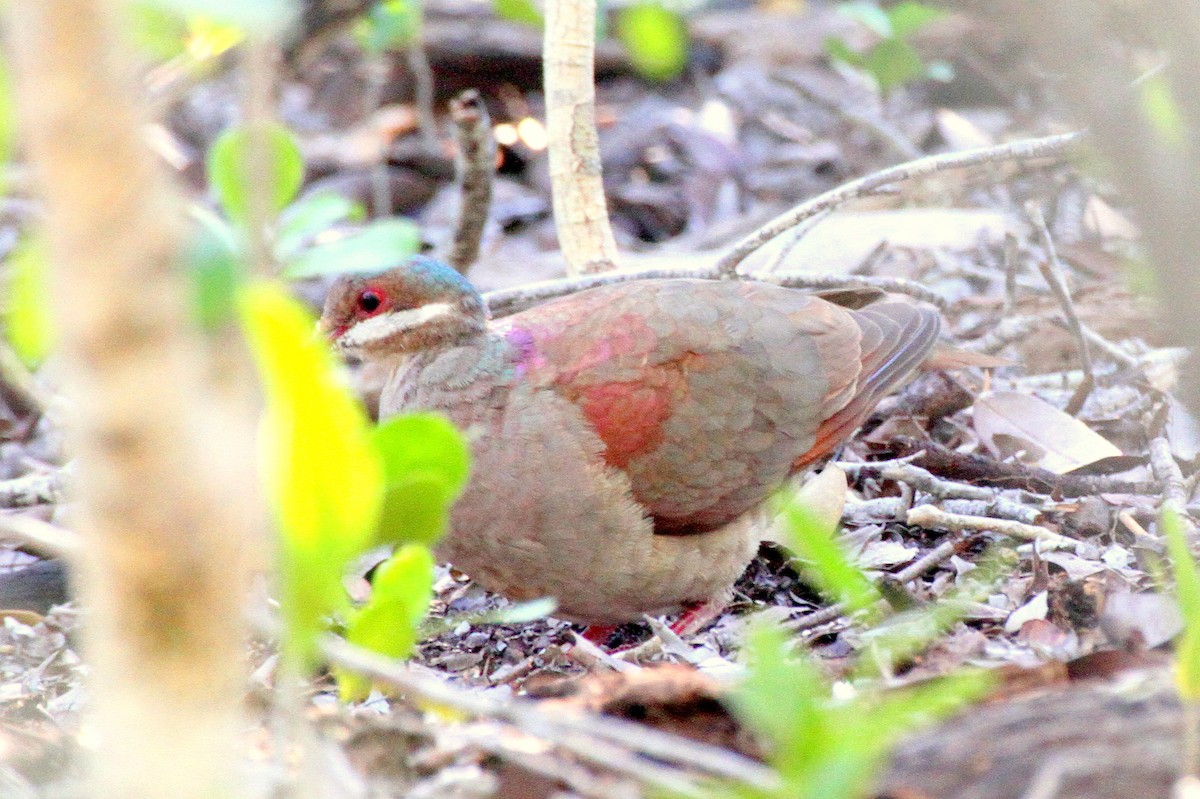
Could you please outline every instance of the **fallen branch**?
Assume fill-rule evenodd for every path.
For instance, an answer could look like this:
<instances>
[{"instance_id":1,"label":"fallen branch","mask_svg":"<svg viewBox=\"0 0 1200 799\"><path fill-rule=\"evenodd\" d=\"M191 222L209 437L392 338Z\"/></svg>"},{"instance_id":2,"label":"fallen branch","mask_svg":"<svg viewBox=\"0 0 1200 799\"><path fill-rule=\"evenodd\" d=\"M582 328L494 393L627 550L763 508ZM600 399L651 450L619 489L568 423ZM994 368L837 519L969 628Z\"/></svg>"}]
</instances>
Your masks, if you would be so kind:
<instances>
[{"instance_id":1,"label":"fallen branch","mask_svg":"<svg viewBox=\"0 0 1200 799\"><path fill-rule=\"evenodd\" d=\"M906 519L907 524L928 529L943 529L957 532L966 531L990 532L1022 540L1044 542L1057 547L1072 548L1076 545L1076 541L1039 525L1033 525L1011 520L988 517L972 516L947 512L932 505L922 505L909 510Z\"/></svg>"},{"instance_id":2,"label":"fallen branch","mask_svg":"<svg viewBox=\"0 0 1200 799\"><path fill-rule=\"evenodd\" d=\"M1047 257L1038 263L1039 270L1061 306L1068 330L1072 335L1084 375L1083 379L1072 395L1065 409L1067 415L1076 416L1095 387L1095 375L1088 341L1075 308L1052 237L1040 208L1032 202L1026 206L1026 213L1038 233Z\"/></svg>"},{"instance_id":3,"label":"fallen branch","mask_svg":"<svg viewBox=\"0 0 1200 799\"><path fill-rule=\"evenodd\" d=\"M65 499L65 485L73 471L73 466L69 466L50 472L24 475L20 477L0 481L0 508L21 508L60 503Z\"/></svg>"},{"instance_id":4,"label":"fallen branch","mask_svg":"<svg viewBox=\"0 0 1200 799\"><path fill-rule=\"evenodd\" d=\"M1120 493L1150 495L1158 493L1158 486L1152 482L1131 482L1104 476L1076 475L1059 475L1046 470L1015 463L1004 463L976 454L957 452L934 442L900 436L889 441L887 447L895 455L901 457L920 453L914 462L935 475L977 485L1022 489L1035 493L1065 497L1089 496L1104 493Z\"/></svg>"},{"instance_id":5,"label":"fallen branch","mask_svg":"<svg viewBox=\"0 0 1200 799\"><path fill-rule=\"evenodd\" d=\"M775 218L734 245L718 260L717 269L722 276L732 276L745 258L769 241L815 215L876 192L886 186L952 169L957 169L991 163L1020 162L1036 159L1059 157L1081 137L1081 133L1070 133L1035 139L1028 139L995 146L925 157L879 171L842 185L803 203Z\"/></svg>"}]
</instances>

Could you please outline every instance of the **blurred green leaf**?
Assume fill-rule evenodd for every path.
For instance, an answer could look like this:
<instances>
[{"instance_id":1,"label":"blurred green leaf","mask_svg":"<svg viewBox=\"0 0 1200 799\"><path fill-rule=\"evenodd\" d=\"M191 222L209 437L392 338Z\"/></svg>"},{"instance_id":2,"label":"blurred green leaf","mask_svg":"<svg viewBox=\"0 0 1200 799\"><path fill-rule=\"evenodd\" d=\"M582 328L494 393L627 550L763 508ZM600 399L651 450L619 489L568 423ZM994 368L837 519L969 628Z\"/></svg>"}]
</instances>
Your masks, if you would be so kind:
<instances>
[{"instance_id":1,"label":"blurred green leaf","mask_svg":"<svg viewBox=\"0 0 1200 799\"><path fill-rule=\"evenodd\" d=\"M408 657L417 640L417 631L428 609L432 593L434 560L429 548L411 543L402 548L375 571L371 600L350 620L345 638L352 643L393 658ZM370 692L370 681L362 676L342 670L336 670L340 696L346 701L361 700Z\"/></svg>"},{"instance_id":2,"label":"blurred green leaf","mask_svg":"<svg viewBox=\"0 0 1200 799\"><path fill-rule=\"evenodd\" d=\"M304 164L298 145L288 129L280 124L272 124L261 131L266 158L265 163L255 165L250 162L251 132L243 126L229 128L219 136L210 149L206 164L208 180L227 215L236 222L246 223L251 191L262 191L266 196L269 212L279 212L293 199L303 182Z\"/></svg>"},{"instance_id":3,"label":"blurred green leaf","mask_svg":"<svg viewBox=\"0 0 1200 799\"><path fill-rule=\"evenodd\" d=\"M865 56L864 68L874 77L882 92L887 93L897 87L924 76L925 68L920 56L910 44L900 39L885 39L873 47Z\"/></svg>"},{"instance_id":4,"label":"blurred green leaf","mask_svg":"<svg viewBox=\"0 0 1200 799\"><path fill-rule=\"evenodd\" d=\"M373 432L373 444L383 459L386 491L379 529L380 541L414 542L432 545L445 530L449 506L465 486L469 473L469 450L460 432L446 418L433 414L406 414L383 421Z\"/></svg>"},{"instance_id":5,"label":"blurred green leaf","mask_svg":"<svg viewBox=\"0 0 1200 799\"><path fill-rule=\"evenodd\" d=\"M282 539L279 547L281 607L288 634L284 643L284 659L294 668L303 669L312 662L314 642L325 616L344 608L347 600L340 580L346 563L372 542L381 510L385 468L371 438L369 423L360 405L336 376L332 358L323 341L313 335L314 321L301 305L276 284L256 283L244 286L239 293L239 307L250 348L258 366L266 399L261 449L267 497L276 518Z\"/></svg>"},{"instance_id":6,"label":"blurred green leaf","mask_svg":"<svg viewBox=\"0 0 1200 799\"><path fill-rule=\"evenodd\" d=\"M414 222L402 218L378 219L365 227L336 239L319 244L305 251L285 265L284 274L291 279L354 272L377 272L399 263L420 250L421 242L420 229Z\"/></svg>"},{"instance_id":7,"label":"blurred green leaf","mask_svg":"<svg viewBox=\"0 0 1200 799\"><path fill-rule=\"evenodd\" d=\"M294 19L299 5L291 0L256 0L249 2L242 0L150 0L144 5L156 5L184 16L200 16L207 17L227 25L234 25L262 36L273 36L286 28Z\"/></svg>"},{"instance_id":8,"label":"blurred green leaf","mask_svg":"<svg viewBox=\"0 0 1200 799\"><path fill-rule=\"evenodd\" d=\"M498 18L529 25L540 28L544 25L544 19L538 7L530 0L493 0L493 9Z\"/></svg>"},{"instance_id":9,"label":"blurred green leaf","mask_svg":"<svg viewBox=\"0 0 1200 799\"><path fill-rule=\"evenodd\" d=\"M843 62L855 67L863 68L865 64L865 59L863 55L851 49L845 41L836 37L827 37L824 42L824 47L829 56L835 60Z\"/></svg>"},{"instance_id":10,"label":"blurred green leaf","mask_svg":"<svg viewBox=\"0 0 1200 799\"><path fill-rule=\"evenodd\" d=\"M836 539L836 524L832 527L820 521L816 515L792 499L786 501L782 509L788 535L787 545L802 559L805 572L811 575L821 590L830 598L846 603L849 613L869 608L880 599L879 592L868 578L847 557Z\"/></svg>"},{"instance_id":11,"label":"blurred green leaf","mask_svg":"<svg viewBox=\"0 0 1200 799\"><path fill-rule=\"evenodd\" d=\"M362 221L366 216L366 211L362 204L334 192L320 192L301 197L281 212L274 243L276 259L284 263L298 256L304 246L320 234L341 223Z\"/></svg>"},{"instance_id":12,"label":"blurred green leaf","mask_svg":"<svg viewBox=\"0 0 1200 799\"><path fill-rule=\"evenodd\" d=\"M935 21L944 17L945 12L935 7L923 3L906 0L886 10L886 13L894 38L904 39Z\"/></svg>"},{"instance_id":13,"label":"blurred green leaf","mask_svg":"<svg viewBox=\"0 0 1200 799\"><path fill-rule=\"evenodd\" d=\"M359 21L354 31L360 43L367 51L376 54L406 47L420 36L422 20L422 10L418 0L379 0Z\"/></svg>"},{"instance_id":14,"label":"blurred green leaf","mask_svg":"<svg viewBox=\"0 0 1200 799\"><path fill-rule=\"evenodd\" d=\"M180 14L156 0L144 0L124 4L129 19L126 28L134 44L154 58L165 61L175 58L185 53L188 32L186 22Z\"/></svg>"},{"instance_id":15,"label":"blurred green leaf","mask_svg":"<svg viewBox=\"0 0 1200 799\"><path fill-rule=\"evenodd\" d=\"M689 41L685 22L679 14L652 0L645 0L625 6L619 10L617 18L617 35L627 48L634 67L643 76L653 80L666 81L681 75L687 61Z\"/></svg>"},{"instance_id":16,"label":"blurred green leaf","mask_svg":"<svg viewBox=\"0 0 1200 799\"><path fill-rule=\"evenodd\" d=\"M236 244L236 240L226 223L205 209L197 209L193 215L198 222L185 255L189 275L193 283L194 309L197 318L204 330L212 332L232 323L236 319L237 288L244 275L243 260Z\"/></svg>"},{"instance_id":17,"label":"blurred green leaf","mask_svg":"<svg viewBox=\"0 0 1200 799\"><path fill-rule=\"evenodd\" d=\"M870 0L858 0L854 2L847 2L839 5L838 10L841 14L857 21L881 37L886 39L894 36L891 18L877 3Z\"/></svg>"},{"instance_id":18,"label":"blurred green leaf","mask_svg":"<svg viewBox=\"0 0 1200 799\"><path fill-rule=\"evenodd\" d=\"M1200 701L1200 574L1188 545L1185 526L1179 515L1164 507L1160 517L1160 523L1165 539L1175 581L1177 599L1184 621L1184 631L1176 649L1176 682L1178 691L1183 699L1190 702Z\"/></svg>"},{"instance_id":19,"label":"blurred green leaf","mask_svg":"<svg viewBox=\"0 0 1200 799\"><path fill-rule=\"evenodd\" d=\"M53 326L49 307L48 272L48 255L44 239L39 233L24 237L8 258L9 279L7 312L5 320L9 341L18 357L28 366L34 367L44 359L53 345Z\"/></svg>"},{"instance_id":20,"label":"blurred green leaf","mask_svg":"<svg viewBox=\"0 0 1200 799\"><path fill-rule=\"evenodd\" d=\"M789 785L799 781L819 749L825 745L827 735L820 704L827 696L828 686L809 659L790 655L788 640L780 629L755 622L747 632L744 653L748 665L745 678L739 683L732 696L733 708L751 727L766 736L775 752L771 763L781 769L781 775Z\"/></svg>"},{"instance_id":21,"label":"blurred green leaf","mask_svg":"<svg viewBox=\"0 0 1200 799\"><path fill-rule=\"evenodd\" d=\"M1183 145L1186 133L1184 121L1170 85L1164 73L1160 72L1150 76L1138 83L1139 97L1143 113L1149 121L1156 132L1166 143L1174 147L1179 147Z\"/></svg>"}]
</instances>

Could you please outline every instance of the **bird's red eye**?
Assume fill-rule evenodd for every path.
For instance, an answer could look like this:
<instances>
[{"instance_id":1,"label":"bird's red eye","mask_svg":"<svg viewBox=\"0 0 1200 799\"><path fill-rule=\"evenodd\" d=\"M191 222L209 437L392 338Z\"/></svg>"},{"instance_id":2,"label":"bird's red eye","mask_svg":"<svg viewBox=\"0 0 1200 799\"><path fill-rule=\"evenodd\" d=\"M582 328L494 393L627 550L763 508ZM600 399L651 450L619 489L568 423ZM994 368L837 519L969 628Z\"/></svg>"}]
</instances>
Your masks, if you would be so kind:
<instances>
[{"instance_id":1,"label":"bird's red eye","mask_svg":"<svg viewBox=\"0 0 1200 799\"><path fill-rule=\"evenodd\" d=\"M378 310L383 303L383 298L379 293L373 290L365 290L359 295L357 303L359 308L366 313L371 314Z\"/></svg>"}]
</instances>

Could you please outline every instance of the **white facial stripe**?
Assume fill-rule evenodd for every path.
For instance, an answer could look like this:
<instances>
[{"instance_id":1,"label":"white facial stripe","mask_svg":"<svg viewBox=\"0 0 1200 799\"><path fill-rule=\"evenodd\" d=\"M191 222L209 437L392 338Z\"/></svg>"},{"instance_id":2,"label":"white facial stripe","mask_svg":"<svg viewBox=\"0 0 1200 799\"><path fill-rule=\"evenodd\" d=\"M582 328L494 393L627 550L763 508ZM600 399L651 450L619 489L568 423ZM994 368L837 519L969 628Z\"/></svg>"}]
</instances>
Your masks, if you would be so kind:
<instances>
[{"instance_id":1,"label":"white facial stripe","mask_svg":"<svg viewBox=\"0 0 1200 799\"><path fill-rule=\"evenodd\" d=\"M456 307L449 303L432 303L413 309L386 313L362 321L356 324L336 340L340 348L357 349L382 340L401 332L419 327L433 320L456 313Z\"/></svg>"}]
</instances>

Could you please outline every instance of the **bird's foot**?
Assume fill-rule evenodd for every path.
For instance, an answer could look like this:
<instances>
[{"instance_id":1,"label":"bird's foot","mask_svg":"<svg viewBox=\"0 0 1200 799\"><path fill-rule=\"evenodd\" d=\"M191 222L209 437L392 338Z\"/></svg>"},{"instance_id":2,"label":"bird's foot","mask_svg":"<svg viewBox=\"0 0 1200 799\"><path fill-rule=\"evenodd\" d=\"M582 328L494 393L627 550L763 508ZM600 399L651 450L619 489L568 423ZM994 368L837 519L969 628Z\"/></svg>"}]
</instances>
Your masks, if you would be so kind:
<instances>
[{"instance_id":1,"label":"bird's foot","mask_svg":"<svg viewBox=\"0 0 1200 799\"><path fill-rule=\"evenodd\" d=\"M581 634L583 638L599 647L604 647L618 627L610 625L590 625L585 627Z\"/></svg>"},{"instance_id":2,"label":"bird's foot","mask_svg":"<svg viewBox=\"0 0 1200 799\"><path fill-rule=\"evenodd\" d=\"M712 600L703 600L686 604L679 618L668 626L670 630L681 637L687 636L695 633L715 620L721 614L725 607L725 603Z\"/></svg>"}]
</instances>

